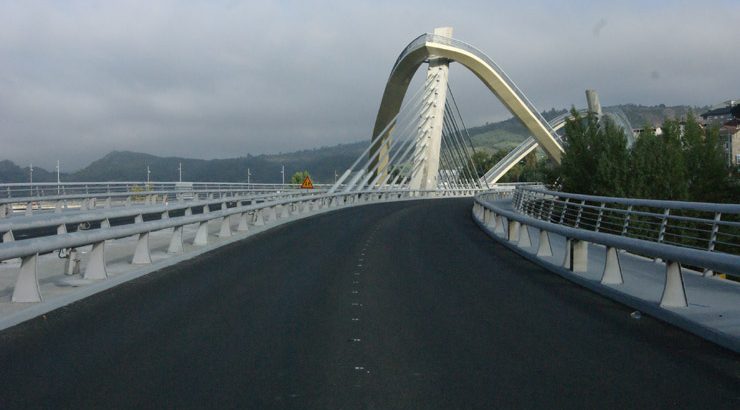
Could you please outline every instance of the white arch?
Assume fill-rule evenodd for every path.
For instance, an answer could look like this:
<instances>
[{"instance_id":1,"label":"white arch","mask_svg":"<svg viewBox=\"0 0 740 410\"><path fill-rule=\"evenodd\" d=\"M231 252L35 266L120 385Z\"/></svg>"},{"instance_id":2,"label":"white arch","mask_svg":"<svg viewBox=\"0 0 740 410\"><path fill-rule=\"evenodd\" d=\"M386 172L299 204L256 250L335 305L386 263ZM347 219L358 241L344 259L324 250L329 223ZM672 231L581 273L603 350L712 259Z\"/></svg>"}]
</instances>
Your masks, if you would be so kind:
<instances>
[{"instance_id":1,"label":"white arch","mask_svg":"<svg viewBox=\"0 0 740 410\"><path fill-rule=\"evenodd\" d=\"M497 97L512 114L519 119L552 160L560 164L563 149L554 130L519 89L493 61L475 47L451 38L432 34L425 34L412 41L404 50L396 61L387 82L373 131L373 142L379 138L388 139L394 127L388 126L399 111L410 82L420 65L430 58L444 58L460 63L476 75ZM368 169L383 169L388 160L388 152L384 152L384 148L387 144L374 144L381 151Z\"/></svg>"}]
</instances>

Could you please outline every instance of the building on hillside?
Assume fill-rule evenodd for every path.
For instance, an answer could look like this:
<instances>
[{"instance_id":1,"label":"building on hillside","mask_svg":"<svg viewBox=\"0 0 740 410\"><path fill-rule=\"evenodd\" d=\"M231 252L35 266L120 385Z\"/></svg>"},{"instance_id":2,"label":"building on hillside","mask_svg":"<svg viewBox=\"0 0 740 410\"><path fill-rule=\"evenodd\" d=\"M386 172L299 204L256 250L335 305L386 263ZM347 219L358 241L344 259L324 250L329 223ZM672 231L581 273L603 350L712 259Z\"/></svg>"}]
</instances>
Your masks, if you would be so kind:
<instances>
[{"instance_id":1,"label":"building on hillside","mask_svg":"<svg viewBox=\"0 0 740 410\"><path fill-rule=\"evenodd\" d=\"M735 115L738 111L737 106L740 101L734 100L729 100L702 114L701 115L705 126L722 125L735 117Z\"/></svg>"},{"instance_id":2,"label":"building on hillside","mask_svg":"<svg viewBox=\"0 0 740 410\"><path fill-rule=\"evenodd\" d=\"M726 155L728 166L736 166L740 165L740 101L736 100L729 100L700 115L702 116L704 127L719 127L719 137Z\"/></svg>"},{"instance_id":3,"label":"building on hillside","mask_svg":"<svg viewBox=\"0 0 740 410\"><path fill-rule=\"evenodd\" d=\"M723 143L723 147L726 153L728 165L736 167L740 165L740 119L734 118L724 123L720 130L720 139Z\"/></svg>"}]
</instances>

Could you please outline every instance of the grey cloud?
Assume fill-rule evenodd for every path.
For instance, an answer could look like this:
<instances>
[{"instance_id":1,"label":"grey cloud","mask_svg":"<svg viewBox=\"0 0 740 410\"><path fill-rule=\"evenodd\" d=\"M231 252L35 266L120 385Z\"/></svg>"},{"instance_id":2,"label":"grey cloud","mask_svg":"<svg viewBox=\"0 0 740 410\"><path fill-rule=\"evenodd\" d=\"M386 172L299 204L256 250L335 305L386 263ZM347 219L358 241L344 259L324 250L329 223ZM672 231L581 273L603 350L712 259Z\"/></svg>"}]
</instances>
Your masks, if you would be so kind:
<instances>
[{"instance_id":1,"label":"grey cloud","mask_svg":"<svg viewBox=\"0 0 740 410\"><path fill-rule=\"evenodd\" d=\"M734 68L740 65L738 53L727 53L719 38L739 38L740 30L730 16L740 13L740 5L719 1L712 7L689 2L648 7L636 2L587 2L556 5L548 1L498 4L482 0L460 3L417 1L302 2L298 1L270 2L104 2L94 7L84 1L0 3L0 146L0 157L52 167L58 157L67 169L82 166L113 149L130 149L158 154L213 158L308 148L368 138L387 76L396 56L411 39L439 25L453 25L456 37L478 46L502 66L539 108L582 106L584 88L598 88L605 104L627 103L708 104L725 99L726 90L740 88ZM452 66L451 83L468 125L505 118L509 114L475 77L458 66ZM608 15L609 36L600 36L606 21ZM660 82L644 74L660 71ZM589 36L589 22L597 22Z\"/></svg>"}]
</instances>

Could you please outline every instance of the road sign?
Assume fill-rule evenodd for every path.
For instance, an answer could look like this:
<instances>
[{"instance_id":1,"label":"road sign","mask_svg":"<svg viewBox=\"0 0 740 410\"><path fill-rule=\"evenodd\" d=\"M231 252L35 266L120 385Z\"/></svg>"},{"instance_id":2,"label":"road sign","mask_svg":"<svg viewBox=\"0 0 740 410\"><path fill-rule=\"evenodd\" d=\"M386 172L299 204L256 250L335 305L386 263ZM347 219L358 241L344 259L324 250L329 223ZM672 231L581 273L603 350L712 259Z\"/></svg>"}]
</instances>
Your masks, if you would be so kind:
<instances>
[{"instance_id":1,"label":"road sign","mask_svg":"<svg viewBox=\"0 0 740 410\"><path fill-rule=\"evenodd\" d=\"M300 188L303 189L314 189L313 184L309 176L307 175L302 183Z\"/></svg>"}]
</instances>

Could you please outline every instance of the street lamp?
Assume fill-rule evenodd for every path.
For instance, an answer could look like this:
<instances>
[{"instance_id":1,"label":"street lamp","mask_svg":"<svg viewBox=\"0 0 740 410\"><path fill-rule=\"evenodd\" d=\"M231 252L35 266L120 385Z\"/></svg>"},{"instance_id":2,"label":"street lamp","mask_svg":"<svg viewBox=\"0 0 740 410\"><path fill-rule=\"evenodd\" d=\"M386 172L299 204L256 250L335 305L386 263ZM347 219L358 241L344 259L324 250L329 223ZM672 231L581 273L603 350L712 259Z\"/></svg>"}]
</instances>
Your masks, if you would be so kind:
<instances>
[{"instance_id":1,"label":"street lamp","mask_svg":"<svg viewBox=\"0 0 740 410\"><path fill-rule=\"evenodd\" d=\"M285 185L285 172L284 165L281 165L281 171L282 181L282 185Z\"/></svg>"}]
</instances>

